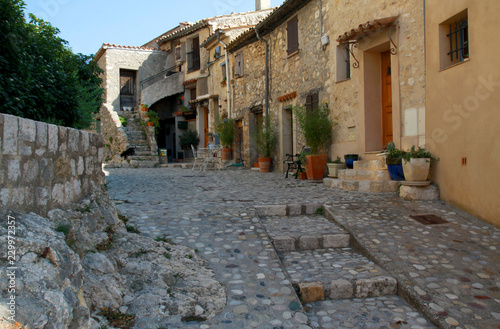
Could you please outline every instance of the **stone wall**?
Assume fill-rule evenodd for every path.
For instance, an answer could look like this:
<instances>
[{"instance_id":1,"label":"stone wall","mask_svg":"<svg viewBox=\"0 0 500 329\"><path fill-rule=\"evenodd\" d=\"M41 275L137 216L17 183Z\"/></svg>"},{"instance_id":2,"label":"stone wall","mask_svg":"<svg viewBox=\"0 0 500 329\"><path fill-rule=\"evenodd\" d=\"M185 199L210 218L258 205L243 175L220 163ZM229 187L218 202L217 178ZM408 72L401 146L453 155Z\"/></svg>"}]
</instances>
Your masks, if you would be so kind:
<instances>
[{"instance_id":1,"label":"stone wall","mask_svg":"<svg viewBox=\"0 0 500 329\"><path fill-rule=\"evenodd\" d=\"M104 143L104 161L109 164L125 163L125 160L119 156L122 152L126 150L129 145L128 138L125 132L125 130L120 121L118 113L104 105L100 109L100 117L101 127L100 132L103 137Z\"/></svg>"},{"instance_id":2,"label":"stone wall","mask_svg":"<svg viewBox=\"0 0 500 329\"><path fill-rule=\"evenodd\" d=\"M43 215L49 210L76 202L89 195L92 183L104 184L104 176L101 166L104 154L102 137L96 134L69 128L34 121L0 113L0 143L1 147L0 162L0 181L2 186L0 190L0 205L25 213L32 212Z\"/></svg>"}]
</instances>

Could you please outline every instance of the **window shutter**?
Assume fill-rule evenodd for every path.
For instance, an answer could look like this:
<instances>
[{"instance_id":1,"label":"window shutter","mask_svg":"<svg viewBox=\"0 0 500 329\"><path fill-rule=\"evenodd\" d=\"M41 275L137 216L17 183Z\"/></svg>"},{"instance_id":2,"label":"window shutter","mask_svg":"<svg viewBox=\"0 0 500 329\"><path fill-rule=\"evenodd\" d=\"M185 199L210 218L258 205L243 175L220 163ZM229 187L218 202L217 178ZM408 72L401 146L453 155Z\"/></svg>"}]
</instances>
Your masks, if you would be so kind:
<instances>
[{"instance_id":1,"label":"window shutter","mask_svg":"<svg viewBox=\"0 0 500 329\"><path fill-rule=\"evenodd\" d=\"M236 77L240 77L243 76L244 72L243 67L243 53L239 52L241 53L236 54L235 59L235 75Z\"/></svg>"},{"instance_id":2,"label":"window shutter","mask_svg":"<svg viewBox=\"0 0 500 329\"><path fill-rule=\"evenodd\" d=\"M299 47L298 40L298 20L296 15L295 17L288 21L287 26L287 43L288 47L287 51L289 55L294 53L299 50L298 45Z\"/></svg>"},{"instance_id":3,"label":"window shutter","mask_svg":"<svg viewBox=\"0 0 500 329\"><path fill-rule=\"evenodd\" d=\"M312 109L312 95L308 95L307 97L306 95L306 112L310 112Z\"/></svg>"},{"instance_id":4,"label":"window shutter","mask_svg":"<svg viewBox=\"0 0 500 329\"><path fill-rule=\"evenodd\" d=\"M319 94L317 93L311 95L311 108L314 110L318 109L319 103Z\"/></svg>"}]
</instances>

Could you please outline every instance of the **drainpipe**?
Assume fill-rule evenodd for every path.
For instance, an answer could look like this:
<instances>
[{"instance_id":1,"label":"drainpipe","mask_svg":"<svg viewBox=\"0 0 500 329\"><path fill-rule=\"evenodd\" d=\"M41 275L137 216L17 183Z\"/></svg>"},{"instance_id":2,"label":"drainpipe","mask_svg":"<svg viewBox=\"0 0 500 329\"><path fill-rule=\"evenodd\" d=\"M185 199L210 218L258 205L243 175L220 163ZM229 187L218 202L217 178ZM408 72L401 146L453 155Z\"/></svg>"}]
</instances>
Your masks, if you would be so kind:
<instances>
[{"instance_id":1,"label":"drainpipe","mask_svg":"<svg viewBox=\"0 0 500 329\"><path fill-rule=\"evenodd\" d=\"M256 27L255 29L256 35L259 40L264 42L265 44L265 99L266 117L268 117L269 113L269 77L268 50L269 46L268 45L268 41L265 39L261 38L257 29Z\"/></svg>"},{"instance_id":2,"label":"drainpipe","mask_svg":"<svg viewBox=\"0 0 500 329\"><path fill-rule=\"evenodd\" d=\"M217 36L219 43L223 45L225 50L225 55L226 75L227 97L228 109L228 117L230 120L231 116L231 107L230 88L229 65L228 56L229 58L229 53L227 49L227 45L220 39L220 31L217 31Z\"/></svg>"}]
</instances>

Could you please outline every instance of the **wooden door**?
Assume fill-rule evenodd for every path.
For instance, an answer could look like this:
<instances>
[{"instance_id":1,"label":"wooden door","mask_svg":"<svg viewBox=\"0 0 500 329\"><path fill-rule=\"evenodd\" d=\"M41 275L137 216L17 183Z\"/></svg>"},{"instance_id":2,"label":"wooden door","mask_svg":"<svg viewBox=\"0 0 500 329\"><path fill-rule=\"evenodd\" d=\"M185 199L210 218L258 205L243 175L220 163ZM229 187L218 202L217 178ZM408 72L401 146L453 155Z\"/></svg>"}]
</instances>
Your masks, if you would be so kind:
<instances>
[{"instance_id":1,"label":"wooden door","mask_svg":"<svg viewBox=\"0 0 500 329\"><path fill-rule=\"evenodd\" d=\"M135 104L135 80L136 72L131 70L120 70L120 110L124 111L124 108L133 108Z\"/></svg>"},{"instance_id":2,"label":"wooden door","mask_svg":"<svg viewBox=\"0 0 500 329\"><path fill-rule=\"evenodd\" d=\"M388 51L381 54L381 59L382 91L382 130L383 134L382 139L384 146L393 140L393 132L392 109L392 96L391 61L391 55L389 51Z\"/></svg>"}]
</instances>

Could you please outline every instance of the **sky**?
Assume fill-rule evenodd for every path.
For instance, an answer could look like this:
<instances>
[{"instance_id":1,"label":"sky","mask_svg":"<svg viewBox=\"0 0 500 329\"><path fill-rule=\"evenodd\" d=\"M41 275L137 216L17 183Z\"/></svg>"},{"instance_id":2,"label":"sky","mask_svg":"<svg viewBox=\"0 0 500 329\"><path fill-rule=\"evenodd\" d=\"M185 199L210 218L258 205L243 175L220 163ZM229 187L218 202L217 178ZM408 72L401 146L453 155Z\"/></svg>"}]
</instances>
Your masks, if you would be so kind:
<instances>
[{"instance_id":1,"label":"sky","mask_svg":"<svg viewBox=\"0 0 500 329\"><path fill-rule=\"evenodd\" d=\"M131 46L140 46L154 39L182 22L195 22L204 18L229 14L233 12L246 12L255 10L255 0L250 0L25 0L26 6L25 12L33 14L49 22L60 30L60 37L69 42L69 46L73 52L89 55L95 54L104 43ZM273 7L281 5L285 0L270 0Z\"/></svg>"}]
</instances>

